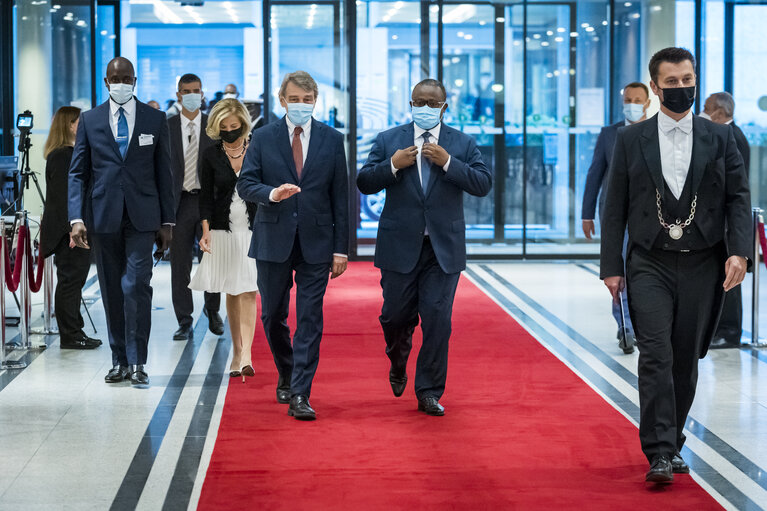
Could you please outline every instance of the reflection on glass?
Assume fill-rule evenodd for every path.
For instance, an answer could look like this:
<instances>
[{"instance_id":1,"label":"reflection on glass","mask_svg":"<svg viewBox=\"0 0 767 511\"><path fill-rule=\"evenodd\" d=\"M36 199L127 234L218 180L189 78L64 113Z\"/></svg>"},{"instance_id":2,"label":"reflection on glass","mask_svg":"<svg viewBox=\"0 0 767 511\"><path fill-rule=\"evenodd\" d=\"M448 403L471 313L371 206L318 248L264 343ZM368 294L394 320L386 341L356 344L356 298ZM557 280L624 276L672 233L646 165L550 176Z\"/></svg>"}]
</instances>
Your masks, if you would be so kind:
<instances>
[{"instance_id":1,"label":"reflection on glass","mask_svg":"<svg viewBox=\"0 0 767 511\"><path fill-rule=\"evenodd\" d=\"M99 5L97 9L97 33L99 37L96 46L96 71L97 83L95 84L97 95L97 105L107 100L108 96L108 90L99 79L103 75L109 61L115 57L115 42L116 36L114 28L115 20L115 7L108 5Z\"/></svg>"}]
</instances>

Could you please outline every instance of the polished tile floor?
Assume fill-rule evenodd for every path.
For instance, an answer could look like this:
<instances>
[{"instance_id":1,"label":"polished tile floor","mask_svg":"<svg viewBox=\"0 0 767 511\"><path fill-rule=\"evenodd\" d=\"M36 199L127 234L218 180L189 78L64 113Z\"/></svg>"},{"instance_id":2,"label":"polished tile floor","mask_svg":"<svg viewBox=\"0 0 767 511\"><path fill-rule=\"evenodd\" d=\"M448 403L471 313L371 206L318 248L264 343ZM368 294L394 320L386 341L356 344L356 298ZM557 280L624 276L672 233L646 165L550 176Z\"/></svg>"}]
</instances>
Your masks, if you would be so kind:
<instances>
[{"instance_id":1,"label":"polished tile floor","mask_svg":"<svg viewBox=\"0 0 767 511\"><path fill-rule=\"evenodd\" d=\"M160 264L153 275L154 308L148 370L152 381L148 389L131 388L129 383L106 385L102 380L110 365L104 314L95 278L90 278L84 293L104 347L90 351L59 350L56 336L33 337L33 341L49 343L47 350L35 352L12 351L9 356L29 362L26 370L0 371L0 510L39 509L195 509L215 438L228 382L229 339L208 333L205 317L200 315L201 296L196 296L197 320L193 342L170 341L176 325L171 303L169 265ZM488 263L470 264L464 276L472 280L606 400L635 424L638 417L636 370L637 354L624 355L617 345L608 293L597 277L598 267L590 262L544 262ZM767 350L743 346L740 350L714 351L701 362L698 392L687 426L687 445L684 453L698 482L728 509L767 509ZM41 297L35 294L32 326L41 325ZM744 292L746 330L750 332L750 282ZM8 342L18 342L17 330L6 328ZM6 296L9 316L15 312L11 295ZM759 315L767 335L767 312ZM767 282L763 278L761 296L767 296Z\"/></svg>"}]
</instances>

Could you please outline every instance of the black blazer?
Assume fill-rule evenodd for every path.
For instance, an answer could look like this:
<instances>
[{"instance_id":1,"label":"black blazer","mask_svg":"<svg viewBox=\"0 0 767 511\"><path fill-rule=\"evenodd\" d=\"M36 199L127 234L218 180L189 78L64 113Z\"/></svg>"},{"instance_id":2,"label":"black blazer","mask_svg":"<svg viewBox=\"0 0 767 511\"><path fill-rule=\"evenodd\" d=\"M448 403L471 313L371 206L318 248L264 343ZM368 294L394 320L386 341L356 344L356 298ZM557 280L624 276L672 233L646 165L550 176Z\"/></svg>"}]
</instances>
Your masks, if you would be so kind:
<instances>
[{"instance_id":1,"label":"black blazer","mask_svg":"<svg viewBox=\"0 0 767 511\"><path fill-rule=\"evenodd\" d=\"M749 174L750 164L750 147L748 142L745 136L740 128L733 122L731 125L735 139L736 144L741 155L744 161L745 170L747 175Z\"/></svg>"},{"instance_id":2,"label":"black blazer","mask_svg":"<svg viewBox=\"0 0 767 511\"><path fill-rule=\"evenodd\" d=\"M210 229L224 230L229 231L229 221L231 201L238 179L223 149L221 142L208 147L202 155L201 162L201 189L199 199L200 220L208 220ZM252 231L253 222L256 211L256 205L245 200L248 213L249 225Z\"/></svg>"},{"instance_id":3,"label":"black blazer","mask_svg":"<svg viewBox=\"0 0 767 511\"><path fill-rule=\"evenodd\" d=\"M611 161L618 129L626 124L624 120L620 122L602 128L596 142L591 165L588 170L583 197L581 218L585 220L591 220L595 219L597 200L599 196L600 209L603 207L605 194L600 192L606 182L605 178Z\"/></svg>"},{"instance_id":4,"label":"black blazer","mask_svg":"<svg viewBox=\"0 0 767 511\"><path fill-rule=\"evenodd\" d=\"M45 172L46 186L45 206L40 227L40 242L44 257L51 256L64 235L68 235L71 229L68 219L68 174L74 148L70 146L63 146L54 150L48 155Z\"/></svg>"},{"instance_id":5,"label":"black blazer","mask_svg":"<svg viewBox=\"0 0 767 511\"><path fill-rule=\"evenodd\" d=\"M604 211L602 215L601 256L600 278L625 275L622 247L625 228L628 224L629 247L637 245L650 250L662 228L657 218L656 187L663 196L665 184L662 172L658 133L658 120L656 115L647 121L619 129L609 174ZM750 258L752 249L751 202L746 172L731 127L693 116L693 144L690 168L693 194L697 193L697 211L693 221L710 247L724 240L729 254ZM725 235L725 220L729 229Z\"/></svg>"},{"instance_id":6,"label":"black blazer","mask_svg":"<svg viewBox=\"0 0 767 511\"><path fill-rule=\"evenodd\" d=\"M182 137L181 116L184 114L179 114L168 119L168 124L170 136L171 150L171 168L173 173L174 181L175 208L177 212L179 206L184 178L185 172L185 163ZM214 141L210 139L206 133L208 115L202 114L201 122L200 137L198 143L198 179L201 179L201 162L203 152L209 147L215 145Z\"/></svg>"}]
</instances>

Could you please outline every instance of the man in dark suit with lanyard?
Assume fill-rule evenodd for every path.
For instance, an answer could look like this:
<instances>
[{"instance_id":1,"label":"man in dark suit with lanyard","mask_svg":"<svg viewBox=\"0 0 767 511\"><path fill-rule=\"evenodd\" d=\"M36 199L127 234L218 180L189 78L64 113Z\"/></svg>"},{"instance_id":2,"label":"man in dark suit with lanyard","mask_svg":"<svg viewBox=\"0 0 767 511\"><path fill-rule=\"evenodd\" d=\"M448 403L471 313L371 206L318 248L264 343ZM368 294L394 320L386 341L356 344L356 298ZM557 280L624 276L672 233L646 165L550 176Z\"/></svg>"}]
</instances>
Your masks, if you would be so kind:
<instances>
[{"instance_id":1,"label":"man in dark suit with lanyard","mask_svg":"<svg viewBox=\"0 0 767 511\"><path fill-rule=\"evenodd\" d=\"M338 131L313 119L312 114L318 95L318 85L307 72L297 71L286 75L280 89L280 104L288 111L286 116L255 131L246 153L237 187L239 196L258 205L249 255L257 260L259 289L261 296L263 325L279 375L276 393L278 402L289 403L288 415L300 420L314 420L316 415L309 402L312 383L319 361L319 349L323 328L323 301L330 273L334 279L346 271L349 245L348 182L343 137ZM287 323L290 295L295 272L297 325L292 344Z\"/></svg>"},{"instance_id":2,"label":"man in dark suit with lanyard","mask_svg":"<svg viewBox=\"0 0 767 511\"><path fill-rule=\"evenodd\" d=\"M656 483L672 483L674 474L690 471L680 454L686 436L682 433L696 392L698 359L705 355L716 327L724 293L743 281L751 248L750 196L745 169L731 129L691 114L696 89L695 60L690 52L681 48L667 48L656 53L649 63L652 90L661 100L660 114L642 123L618 129L602 218L601 276L615 301L625 285L629 290L629 306L639 348L638 381L640 408L639 438L650 465L645 481ZM627 225L629 242L625 273L621 247Z\"/></svg>"},{"instance_id":3,"label":"man in dark suit with lanyard","mask_svg":"<svg viewBox=\"0 0 767 511\"><path fill-rule=\"evenodd\" d=\"M740 285L726 293L722 313L717 330L709 349L720 349L737 348L741 347L742 327L742 317L743 313L741 288ZM719 92L711 95L706 99L701 116L719 124L729 124L732 128L737 147L743 159L747 175L749 174L750 156L750 147L746 138L741 129L735 124L733 119L735 106L734 98L728 92Z\"/></svg>"},{"instance_id":4,"label":"man in dark suit with lanyard","mask_svg":"<svg viewBox=\"0 0 767 511\"><path fill-rule=\"evenodd\" d=\"M645 120L647 109L650 104L648 87L640 82L632 82L624 87L622 95L624 120L602 128L597 139L591 164L587 173L582 205L582 227L585 237L590 240L595 233L595 216L598 197L601 212L604 205L604 186L608 169L612 158L613 150L618 129ZM612 311L619 328L617 336L619 341L619 345L627 355L634 351L633 327L627 313L628 309L627 293L623 293L622 298L623 304L612 303Z\"/></svg>"},{"instance_id":5,"label":"man in dark suit with lanyard","mask_svg":"<svg viewBox=\"0 0 767 511\"><path fill-rule=\"evenodd\" d=\"M170 252L172 300L179 327L173 336L173 340L186 340L192 338L193 308L192 291L188 288L194 255L194 242L201 237L201 224L198 202L200 187L200 155L214 142L206 135L207 116L200 111L203 96L201 79L192 73L184 75L179 79L177 97L182 106L181 113L168 119L171 147L171 167L173 172L176 220ZM219 314L220 302L220 294L204 292L204 313L208 318L210 332L219 335L224 334L223 322Z\"/></svg>"},{"instance_id":6,"label":"man in dark suit with lanyard","mask_svg":"<svg viewBox=\"0 0 767 511\"><path fill-rule=\"evenodd\" d=\"M410 98L414 123L396 127L379 134L357 179L358 187L363 194L374 194L386 189L387 198L379 223L374 264L381 269L384 302L380 318L390 362L389 382L395 397L401 396L407 384L406 365L412 346L412 334L421 317L423 343L417 359L415 383L418 410L433 416L444 416L444 408L439 402L445 388L447 372L448 343L451 332L452 306L461 270L465 269L466 258L463 192L482 197L488 194L492 185L492 175L484 162L473 138L442 123L442 116L447 108L445 87L438 80L426 79L415 86Z\"/></svg>"},{"instance_id":7,"label":"man in dark suit with lanyard","mask_svg":"<svg viewBox=\"0 0 767 511\"><path fill-rule=\"evenodd\" d=\"M106 314L113 366L104 379L109 384L130 378L133 385L148 385L149 378L145 368L151 321L152 290L151 285L153 243L165 251L170 243L175 216L167 121L164 113L138 101L133 95L136 80L133 64L125 58L117 57L107 64L105 81L110 93L110 100L81 115L69 176L69 214L73 239L78 247L90 248L89 241L93 242L101 292Z\"/></svg>"}]
</instances>

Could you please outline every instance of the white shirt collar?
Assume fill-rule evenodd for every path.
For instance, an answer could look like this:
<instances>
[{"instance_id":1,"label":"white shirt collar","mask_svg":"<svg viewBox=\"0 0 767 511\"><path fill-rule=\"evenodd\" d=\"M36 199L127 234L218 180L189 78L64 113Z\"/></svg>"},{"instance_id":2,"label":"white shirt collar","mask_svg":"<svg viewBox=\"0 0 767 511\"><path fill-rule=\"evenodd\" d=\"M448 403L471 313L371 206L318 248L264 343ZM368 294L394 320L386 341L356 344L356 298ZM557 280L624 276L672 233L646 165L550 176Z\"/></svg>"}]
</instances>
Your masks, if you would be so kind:
<instances>
[{"instance_id":1,"label":"white shirt collar","mask_svg":"<svg viewBox=\"0 0 767 511\"><path fill-rule=\"evenodd\" d=\"M116 103L110 97L109 101L110 105L110 112L113 116L117 115L120 107L124 108L125 115L129 116L133 116L135 114L136 106L136 100L134 95L129 101L121 105Z\"/></svg>"},{"instance_id":2,"label":"white shirt collar","mask_svg":"<svg viewBox=\"0 0 767 511\"><path fill-rule=\"evenodd\" d=\"M195 128L199 129L201 125L201 114L199 108L197 111L197 115L191 120L184 116L182 111L178 114L181 118L182 130L187 132L191 123Z\"/></svg>"},{"instance_id":3,"label":"white shirt collar","mask_svg":"<svg viewBox=\"0 0 767 511\"><path fill-rule=\"evenodd\" d=\"M677 122L662 111L659 111L658 116L658 124L659 128L664 134L668 134L675 128L679 128L686 134L692 133L693 123L692 119L693 115L691 111Z\"/></svg>"},{"instance_id":4,"label":"white shirt collar","mask_svg":"<svg viewBox=\"0 0 767 511\"><path fill-rule=\"evenodd\" d=\"M732 124L734 121L734 119L731 119L723 124L727 125Z\"/></svg>"},{"instance_id":5,"label":"white shirt collar","mask_svg":"<svg viewBox=\"0 0 767 511\"><path fill-rule=\"evenodd\" d=\"M302 138L308 137L310 135L313 117L305 124L306 125L301 126L303 130L302 134ZM290 137L292 138L296 125L292 123L286 114L285 118L288 128L288 132Z\"/></svg>"},{"instance_id":6,"label":"white shirt collar","mask_svg":"<svg viewBox=\"0 0 767 511\"><path fill-rule=\"evenodd\" d=\"M421 128L414 123L413 122L414 128L414 135L415 139L419 139L423 134L424 132L428 131L433 138L438 141L441 128L441 120L436 126L428 130L425 130Z\"/></svg>"}]
</instances>

